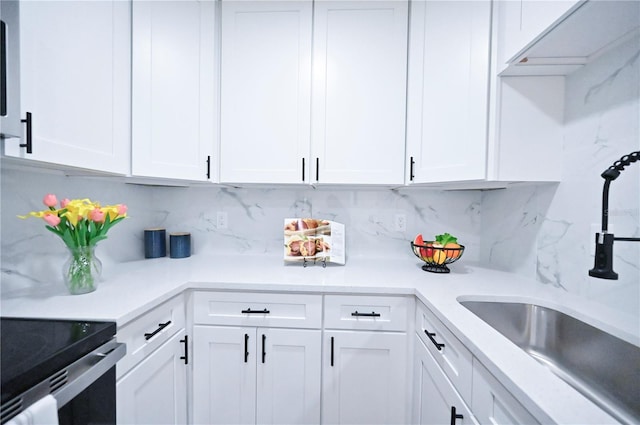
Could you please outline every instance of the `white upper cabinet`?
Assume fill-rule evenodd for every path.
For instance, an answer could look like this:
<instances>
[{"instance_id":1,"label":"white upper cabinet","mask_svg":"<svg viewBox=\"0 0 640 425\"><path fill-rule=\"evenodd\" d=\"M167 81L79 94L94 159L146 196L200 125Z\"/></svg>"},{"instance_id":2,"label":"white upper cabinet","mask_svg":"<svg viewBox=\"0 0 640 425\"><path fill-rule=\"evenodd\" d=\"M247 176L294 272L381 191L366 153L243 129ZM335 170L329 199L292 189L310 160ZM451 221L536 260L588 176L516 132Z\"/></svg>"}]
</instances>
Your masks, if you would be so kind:
<instances>
[{"instance_id":1,"label":"white upper cabinet","mask_svg":"<svg viewBox=\"0 0 640 425\"><path fill-rule=\"evenodd\" d=\"M551 1L529 0L516 1L500 0L495 2L495 7L498 13L498 60L497 71L503 75L567 75L585 65L593 59L637 33L640 27L640 2L625 0L602 1L598 0L557 0Z\"/></svg>"},{"instance_id":2,"label":"white upper cabinet","mask_svg":"<svg viewBox=\"0 0 640 425\"><path fill-rule=\"evenodd\" d=\"M406 70L408 5L407 1L316 1L314 5L314 53L313 76L312 139L313 182L333 184L340 183L363 184L402 184L404 180L405 115L406 105Z\"/></svg>"},{"instance_id":3,"label":"white upper cabinet","mask_svg":"<svg viewBox=\"0 0 640 425\"><path fill-rule=\"evenodd\" d=\"M221 148L220 181L226 183L309 183L309 156L311 83L312 1L222 1L221 102Z\"/></svg>"},{"instance_id":4,"label":"white upper cabinet","mask_svg":"<svg viewBox=\"0 0 640 425\"><path fill-rule=\"evenodd\" d=\"M217 175L217 158L214 153L217 142L216 59L216 7L214 0L188 1L133 1L133 67L132 174L138 176L194 180L215 180Z\"/></svg>"},{"instance_id":5,"label":"white upper cabinet","mask_svg":"<svg viewBox=\"0 0 640 425\"><path fill-rule=\"evenodd\" d=\"M31 115L32 149L31 155L16 142L5 142L5 152L7 156L31 159L61 165L127 175L130 170L130 113L131 3L126 1L21 1L20 6L21 103L23 119L28 111ZM26 129L22 142L26 144Z\"/></svg>"},{"instance_id":6,"label":"white upper cabinet","mask_svg":"<svg viewBox=\"0 0 640 425\"><path fill-rule=\"evenodd\" d=\"M406 62L408 6L406 1L343 2L339 1L297 1L233 2L222 2L221 103L221 152L220 181L224 183L257 183L402 184L404 172Z\"/></svg>"},{"instance_id":7,"label":"white upper cabinet","mask_svg":"<svg viewBox=\"0 0 640 425\"><path fill-rule=\"evenodd\" d=\"M491 6L490 1L431 1L420 0L412 2L409 41L408 95L407 104L407 172L406 181L410 184L481 180L486 179L487 129L490 53Z\"/></svg>"}]
</instances>

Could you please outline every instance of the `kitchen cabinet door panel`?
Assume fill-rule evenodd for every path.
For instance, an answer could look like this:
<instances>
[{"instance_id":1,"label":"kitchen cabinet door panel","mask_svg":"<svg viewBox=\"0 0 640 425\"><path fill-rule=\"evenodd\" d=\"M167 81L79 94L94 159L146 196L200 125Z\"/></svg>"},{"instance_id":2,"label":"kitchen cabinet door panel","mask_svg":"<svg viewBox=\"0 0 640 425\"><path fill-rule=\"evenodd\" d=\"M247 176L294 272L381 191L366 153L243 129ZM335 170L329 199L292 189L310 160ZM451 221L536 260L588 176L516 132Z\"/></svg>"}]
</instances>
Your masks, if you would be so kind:
<instances>
[{"instance_id":1,"label":"kitchen cabinet door panel","mask_svg":"<svg viewBox=\"0 0 640 425\"><path fill-rule=\"evenodd\" d=\"M320 403L321 375L320 371L321 359L321 334L320 330L270 329L258 328L258 344L262 345L264 337L264 361L258 359L257 372L257 424L317 424L320 420Z\"/></svg>"},{"instance_id":2,"label":"kitchen cabinet door panel","mask_svg":"<svg viewBox=\"0 0 640 425\"><path fill-rule=\"evenodd\" d=\"M20 4L21 105L23 119L28 111L32 113L33 153L29 154L16 143L6 143L5 155L63 165L126 175L130 170L130 112L131 20L130 3L122 1L51 1L43 2L27 1Z\"/></svg>"},{"instance_id":3,"label":"kitchen cabinet door panel","mask_svg":"<svg viewBox=\"0 0 640 425\"><path fill-rule=\"evenodd\" d=\"M317 1L314 10L314 31L313 124L312 141L313 157L318 166L314 181L325 183L394 184L403 182L403 168L405 129L407 23L408 3L403 1L351 2Z\"/></svg>"},{"instance_id":4,"label":"kitchen cabinet door panel","mask_svg":"<svg viewBox=\"0 0 640 425\"><path fill-rule=\"evenodd\" d=\"M187 399L186 366L182 357L184 353L184 345L180 341L184 336L184 329L182 329L127 374L117 381L116 387L117 401L117 422L121 424L184 424L187 420Z\"/></svg>"},{"instance_id":5,"label":"kitchen cabinet door panel","mask_svg":"<svg viewBox=\"0 0 640 425\"><path fill-rule=\"evenodd\" d=\"M309 149L311 93L311 45L312 1L278 2L247 1L243 2L222 2L221 101L221 150L220 181L231 183L300 183L309 181Z\"/></svg>"},{"instance_id":6,"label":"kitchen cabinet door panel","mask_svg":"<svg viewBox=\"0 0 640 425\"><path fill-rule=\"evenodd\" d=\"M407 423L406 384L406 370L407 354L406 335L402 333L342 331L325 332L324 341L323 382L322 402L323 424L392 424Z\"/></svg>"},{"instance_id":7,"label":"kitchen cabinet door panel","mask_svg":"<svg viewBox=\"0 0 640 425\"><path fill-rule=\"evenodd\" d=\"M486 178L487 128L489 77L491 5L489 1L474 1L456 2L419 0L412 3L408 82L407 143L408 183L424 183L481 180Z\"/></svg>"},{"instance_id":8,"label":"kitchen cabinet door panel","mask_svg":"<svg viewBox=\"0 0 640 425\"><path fill-rule=\"evenodd\" d=\"M257 349L255 328L230 328L207 326L194 326L193 381L193 418L195 424L255 424L256 401L255 397L256 383L256 361ZM246 349L248 354L245 362L245 335L248 336Z\"/></svg>"},{"instance_id":9,"label":"kitchen cabinet door panel","mask_svg":"<svg viewBox=\"0 0 640 425\"><path fill-rule=\"evenodd\" d=\"M416 337L415 344L415 366L414 375L415 379L414 394L414 415L413 422L422 425L431 425L452 424L461 425L478 423L468 407L461 398L454 387L445 375L420 339ZM455 408L455 414L461 416L452 419L453 412L451 408Z\"/></svg>"},{"instance_id":10,"label":"kitchen cabinet door panel","mask_svg":"<svg viewBox=\"0 0 640 425\"><path fill-rule=\"evenodd\" d=\"M139 176L172 178L194 180L207 180L207 172L215 176L217 170L207 170L207 158L213 157L216 138L215 98L216 94L215 47L215 1L136 1L133 5L133 125L132 174ZM212 166L216 161L209 160Z\"/></svg>"}]
</instances>

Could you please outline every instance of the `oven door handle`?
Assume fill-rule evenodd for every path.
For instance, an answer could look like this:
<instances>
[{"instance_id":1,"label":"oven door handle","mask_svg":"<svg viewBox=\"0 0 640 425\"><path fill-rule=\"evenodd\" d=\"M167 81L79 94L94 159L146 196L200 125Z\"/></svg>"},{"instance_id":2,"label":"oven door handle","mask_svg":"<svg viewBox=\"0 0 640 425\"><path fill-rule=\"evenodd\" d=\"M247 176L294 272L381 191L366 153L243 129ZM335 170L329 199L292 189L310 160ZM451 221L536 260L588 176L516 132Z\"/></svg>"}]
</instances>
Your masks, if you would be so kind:
<instances>
[{"instance_id":1,"label":"oven door handle","mask_svg":"<svg viewBox=\"0 0 640 425\"><path fill-rule=\"evenodd\" d=\"M68 372L68 380L66 384L54 391L52 391L52 395L56 398L59 408L69 402L114 366L126 353L126 344L110 341L73 363L67 368Z\"/></svg>"},{"instance_id":2,"label":"oven door handle","mask_svg":"<svg viewBox=\"0 0 640 425\"><path fill-rule=\"evenodd\" d=\"M117 342L114 338L56 373L13 398L2 404L0 411L0 420L3 424L42 398L49 394L53 395L56 400L58 409L66 404L106 373L126 354L126 344Z\"/></svg>"}]
</instances>

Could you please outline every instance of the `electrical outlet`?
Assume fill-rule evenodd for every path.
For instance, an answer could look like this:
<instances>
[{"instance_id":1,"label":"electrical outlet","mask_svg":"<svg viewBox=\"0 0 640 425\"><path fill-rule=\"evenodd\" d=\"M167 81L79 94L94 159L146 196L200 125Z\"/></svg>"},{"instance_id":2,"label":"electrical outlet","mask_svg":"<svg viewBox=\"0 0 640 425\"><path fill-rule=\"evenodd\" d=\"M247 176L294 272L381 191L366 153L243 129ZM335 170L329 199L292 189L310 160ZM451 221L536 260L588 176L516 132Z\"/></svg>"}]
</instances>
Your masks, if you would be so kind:
<instances>
[{"instance_id":1,"label":"electrical outlet","mask_svg":"<svg viewBox=\"0 0 640 425\"><path fill-rule=\"evenodd\" d=\"M227 212L221 211L220 210L217 214L217 229L227 229L228 227L228 216Z\"/></svg>"},{"instance_id":2,"label":"electrical outlet","mask_svg":"<svg viewBox=\"0 0 640 425\"><path fill-rule=\"evenodd\" d=\"M402 213L399 213L394 215L394 225L395 231L403 232L406 231L406 225L407 227L406 218L406 214Z\"/></svg>"}]
</instances>

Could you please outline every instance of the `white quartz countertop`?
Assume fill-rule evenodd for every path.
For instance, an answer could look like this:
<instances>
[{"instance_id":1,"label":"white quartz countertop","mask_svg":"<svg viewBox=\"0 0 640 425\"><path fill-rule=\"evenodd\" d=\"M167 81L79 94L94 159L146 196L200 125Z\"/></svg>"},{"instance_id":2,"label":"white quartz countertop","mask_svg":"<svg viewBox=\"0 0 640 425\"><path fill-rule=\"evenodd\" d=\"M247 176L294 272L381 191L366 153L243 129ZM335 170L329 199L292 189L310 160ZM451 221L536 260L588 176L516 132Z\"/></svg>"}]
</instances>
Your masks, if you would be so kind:
<instances>
[{"instance_id":1,"label":"white quartz countertop","mask_svg":"<svg viewBox=\"0 0 640 425\"><path fill-rule=\"evenodd\" d=\"M468 265L461 261L450 266L451 274L424 273L415 257L388 259L349 259L345 266L312 264L305 268L298 264L284 264L281 258L270 256L212 256L196 255L184 259L163 258L105 265L102 282L96 292L75 296L69 295L61 282L49 282L44 277L3 274L0 298L0 313L5 317L70 318L74 319L115 321L120 327L162 302L188 289L255 290L323 293L388 294L414 295L435 313L440 319L467 347L478 360L535 416L543 423L609 424L617 422L461 305L460 300L492 300L532 302L562 311L640 347L640 324L638 319L570 294L565 291L511 274Z\"/></svg>"}]
</instances>

